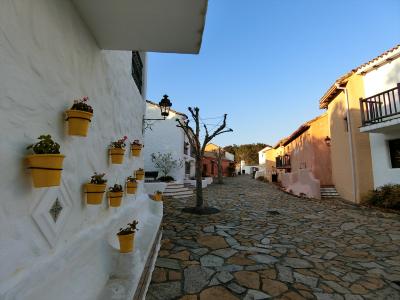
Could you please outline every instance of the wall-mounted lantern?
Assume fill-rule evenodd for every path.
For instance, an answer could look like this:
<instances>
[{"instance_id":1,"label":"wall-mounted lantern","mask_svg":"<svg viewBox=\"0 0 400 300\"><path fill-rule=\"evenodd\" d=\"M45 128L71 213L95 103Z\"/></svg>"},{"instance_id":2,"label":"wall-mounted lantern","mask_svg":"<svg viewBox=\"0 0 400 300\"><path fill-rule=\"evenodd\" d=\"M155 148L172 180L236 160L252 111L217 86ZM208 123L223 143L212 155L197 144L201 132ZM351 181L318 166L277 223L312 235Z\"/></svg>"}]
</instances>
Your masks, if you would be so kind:
<instances>
[{"instance_id":1,"label":"wall-mounted lantern","mask_svg":"<svg viewBox=\"0 0 400 300\"><path fill-rule=\"evenodd\" d=\"M169 115L170 109L172 105L171 101L168 99L168 95L164 95L162 99L158 104L160 108L162 118L143 118L143 132L147 129L149 128L150 130L152 129L151 126L155 123L153 122L148 122L151 121L156 121L165 120Z\"/></svg>"},{"instance_id":2,"label":"wall-mounted lantern","mask_svg":"<svg viewBox=\"0 0 400 300\"><path fill-rule=\"evenodd\" d=\"M331 144L331 138L328 136L326 136L326 138L324 140L327 146L329 147Z\"/></svg>"}]
</instances>

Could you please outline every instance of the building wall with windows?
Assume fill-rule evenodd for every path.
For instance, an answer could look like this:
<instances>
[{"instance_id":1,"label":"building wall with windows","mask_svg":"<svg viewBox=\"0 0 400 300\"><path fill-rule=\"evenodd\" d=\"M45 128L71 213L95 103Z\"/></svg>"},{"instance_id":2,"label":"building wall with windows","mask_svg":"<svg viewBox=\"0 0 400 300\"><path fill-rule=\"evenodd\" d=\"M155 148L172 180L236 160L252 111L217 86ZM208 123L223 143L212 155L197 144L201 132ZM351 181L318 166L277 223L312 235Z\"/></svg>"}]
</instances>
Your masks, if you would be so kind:
<instances>
[{"instance_id":1,"label":"building wall with windows","mask_svg":"<svg viewBox=\"0 0 400 300\"><path fill-rule=\"evenodd\" d=\"M183 121L187 118L184 114L171 110L169 115L166 120L152 121L148 121L144 134L144 146L143 150L145 171L159 171L155 167L151 159L151 153L171 153L173 158L178 161L182 161L182 166L171 170L169 176L171 176L178 182L182 183L185 178L194 176L194 159L191 155L191 148L188 142L188 140L183 130L175 125L177 125L176 119L180 117ZM156 104L148 101L146 107L146 118L150 118L154 119L161 118L160 107ZM158 176L162 176L160 172Z\"/></svg>"},{"instance_id":2,"label":"building wall with windows","mask_svg":"<svg viewBox=\"0 0 400 300\"><path fill-rule=\"evenodd\" d=\"M306 169L310 171L316 179L320 181L320 185L333 185L332 178L331 155L330 146L326 143L325 139L330 136L328 118L327 112L320 116L302 125L299 129L299 134L285 142L284 153L290 155L290 172L295 172Z\"/></svg>"},{"instance_id":3,"label":"building wall with windows","mask_svg":"<svg viewBox=\"0 0 400 300\"><path fill-rule=\"evenodd\" d=\"M399 146L400 136L400 125L392 125L387 127L383 121L382 125L386 126L380 130L380 132L375 132L363 133L369 136L372 159L374 186L375 188L386 184L400 184L400 169L394 161L392 162L394 156L400 157L400 150ZM390 89L395 88L400 81L400 58L397 58L377 68L375 68L367 72L363 77L365 92L365 98L372 96ZM394 116L394 121L400 117L400 113L396 116ZM399 90L395 90L395 95L399 93ZM399 107L400 102L395 102Z\"/></svg>"},{"instance_id":4,"label":"building wall with windows","mask_svg":"<svg viewBox=\"0 0 400 300\"><path fill-rule=\"evenodd\" d=\"M71 1L38 0L34 1L6 1L1 3L0 18L0 120L1 124L0 163L0 189L1 193L0 224L3 229L0 239L0 299L48 300L53 299L100 299L102 294L108 292L106 285L112 275L117 279L122 275L137 274L119 285L123 290L122 296L132 299L158 231L162 215L162 205L150 200L145 193L141 184L135 196L124 196L121 208L110 208L105 194L102 205L87 205L83 185L89 181L94 172L104 172L109 186L118 183L124 185L125 179L143 165L143 157L134 158L130 156L128 146L122 165L112 165L109 160L108 149L110 143L126 135L130 141L137 139L142 140L142 119L145 108L145 85L141 94L132 77L132 51L106 51L100 49ZM23 160L28 153L26 146L35 142L40 134L50 134L61 146L61 152L65 156L60 187L34 188L31 182L31 175ZM74 99L87 95L94 112L87 137L68 136L64 112L71 107ZM139 221L136 250L125 263L131 267L129 271L120 269L121 258L116 232L134 219ZM54 219L50 212L57 199L62 209ZM142 52L141 57L145 69L147 56Z\"/></svg>"}]
</instances>

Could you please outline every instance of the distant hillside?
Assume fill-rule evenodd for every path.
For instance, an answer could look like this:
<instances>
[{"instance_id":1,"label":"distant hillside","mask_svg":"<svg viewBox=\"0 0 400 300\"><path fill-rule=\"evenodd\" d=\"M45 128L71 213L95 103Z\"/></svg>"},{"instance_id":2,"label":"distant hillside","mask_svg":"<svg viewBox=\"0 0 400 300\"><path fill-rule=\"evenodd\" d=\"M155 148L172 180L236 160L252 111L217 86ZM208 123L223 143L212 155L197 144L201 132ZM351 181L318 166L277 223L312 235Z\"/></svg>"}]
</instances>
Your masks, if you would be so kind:
<instances>
[{"instance_id":1,"label":"distant hillside","mask_svg":"<svg viewBox=\"0 0 400 300\"><path fill-rule=\"evenodd\" d=\"M253 144L247 144L237 145L235 144L224 147L224 151L225 150L235 155L235 162L239 163L242 159L243 160L245 161L247 165L257 165L258 163L258 152L262 149L269 145L262 143L255 143Z\"/></svg>"}]
</instances>

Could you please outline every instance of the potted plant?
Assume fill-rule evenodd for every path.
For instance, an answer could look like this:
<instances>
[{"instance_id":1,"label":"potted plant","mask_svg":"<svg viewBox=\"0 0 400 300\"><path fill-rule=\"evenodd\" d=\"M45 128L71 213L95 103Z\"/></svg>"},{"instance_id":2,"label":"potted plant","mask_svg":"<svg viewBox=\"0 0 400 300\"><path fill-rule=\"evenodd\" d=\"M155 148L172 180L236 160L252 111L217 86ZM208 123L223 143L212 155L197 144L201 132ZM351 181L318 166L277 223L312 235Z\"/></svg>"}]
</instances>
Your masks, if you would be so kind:
<instances>
[{"instance_id":1,"label":"potted plant","mask_svg":"<svg viewBox=\"0 0 400 300\"><path fill-rule=\"evenodd\" d=\"M99 174L95 172L93 176L91 176L91 181L85 185L86 192L87 196L87 204L96 205L101 204L106 188L106 184L107 180L105 178L104 180L105 173Z\"/></svg>"},{"instance_id":2,"label":"potted plant","mask_svg":"<svg viewBox=\"0 0 400 300\"><path fill-rule=\"evenodd\" d=\"M119 207L121 204L121 202L123 194L123 189L122 185L116 184L114 186L109 188L108 196L109 200L109 206L112 207Z\"/></svg>"},{"instance_id":3,"label":"potted plant","mask_svg":"<svg viewBox=\"0 0 400 300\"><path fill-rule=\"evenodd\" d=\"M111 160L113 164L122 164L124 156L126 144L125 141L127 140L127 136L124 136L124 137L110 144L110 150Z\"/></svg>"},{"instance_id":4,"label":"potted plant","mask_svg":"<svg viewBox=\"0 0 400 300\"><path fill-rule=\"evenodd\" d=\"M162 201L162 192L160 191L156 191L156 192L153 196L153 200L158 201Z\"/></svg>"},{"instance_id":5,"label":"potted plant","mask_svg":"<svg viewBox=\"0 0 400 300\"><path fill-rule=\"evenodd\" d=\"M142 144L138 141L140 140L134 140L131 144L131 155L136 157L140 156L141 148L142 150Z\"/></svg>"},{"instance_id":6,"label":"potted plant","mask_svg":"<svg viewBox=\"0 0 400 300\"><path fill-rule=\"evenodd\" d=\"M127 194L135 194L137 189L137 182L135 178L136 177L130 176L128 178L127 176L126 184Z\"/></svg>"},{"instance_id":7,"label":"potted plant","mask_svg":"<svg viewBox=\"0 0 400 300\"><path fill-rule=\"evenodd\" d=\"M145 175L144 169L140 168L135 172L136 174L136 179L138 180L142 180L144 179L144 175Z\"/></svg>"},{"instance_id":8,"label":"potted plant","mask_svg":"<svg viewBox=\"0 0 400 300\"><path fill-rule=\"evenodd\" d=\"M69 135L78 136L87 136L88 128L89 128L89 124L93 115L93 108L86 102L90 99L86 96L82 98L74 100L74 103L70 109L65 112L67 117L66 121L68 121L68 131Z\"/></svg>"},{"instance_id":9,"label":"potted plant","mask_svg":"<svg viewBox=\"0 0 400 300\"><path fill-rule=\"evenodd\" d=\"M135 232L138 230L137 227L138 221L134 220L133 219L132 223L128 223L127 227L125 228L120 228L119 232L117 234L119 240L120 248L120 252L123 253L128 253L133 251L134 245Z\"/></svg>"},{"instance_id":10,"label":"potted plant","mask_svg":"<svg viewBox=\"0 0 400 300\"><path fill-rule=\"evenodd\" d=\"M26 156L26 161L28 166L32 172L33 183L34 187L44 187L59 186L60 184L63 161L65 156L59 153L60 145L54 141L52 139L50 135L42 135L38 137L39 142L29 145L26 149L33 149L34 154Z\"/></svg>"}]
</instances>

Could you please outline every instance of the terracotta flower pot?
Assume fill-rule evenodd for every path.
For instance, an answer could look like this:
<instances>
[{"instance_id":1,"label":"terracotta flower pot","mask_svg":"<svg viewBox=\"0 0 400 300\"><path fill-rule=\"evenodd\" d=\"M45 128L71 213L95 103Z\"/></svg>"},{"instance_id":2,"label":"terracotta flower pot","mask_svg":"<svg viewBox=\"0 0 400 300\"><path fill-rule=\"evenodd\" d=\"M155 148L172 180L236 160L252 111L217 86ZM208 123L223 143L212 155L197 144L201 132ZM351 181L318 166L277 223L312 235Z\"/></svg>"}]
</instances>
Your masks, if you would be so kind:
<instances>
[{"instance_id":1,"label":"terracotta flower pot","mask_svg":"<svg viewBox=\"0 0 400 300\"><path fill-rule=\"evenodd\" d=\"M160 193L155 193L153 196L153 200L156 201L162 201L162 194Z\"/></svg>"},{"instance_id":2,"label":"terracotta flower pot","mask_svg":"<svg viewBox=\"0 0 400 300\"><path fill-rule=\"evenodd\" d=\"M137 190L137 182L127 182L126 187L127 185L127 194L135 194Z\"/></svg>"},{"instance_id":3,"label":"terracotta flower pot","mask_svg":"<svg viewBox=\"0 0 400 300\"><path fill-rule=\"evenodd\" d=\"M98 205L102 203L103 196L105 192L106 188L106 184L97 184L87 183L85 186L86 192L87 204L96 205Z\"/></svg>"},{"instance_id":4,"label":"terracotta flower pot","mask_svg":"<svg viewBox=\"0 0 400 300\"><path fill-rule=\"evenodd\" d=\"M63 162L65 156L61 154L35 154L26 156L26 161L29 168L31 169L34 187L45 187L58 186L60 185L61 177Z\"/></svg>"},{"instance_id":5,"label":"terracotta flower pot","mask_svg":"<svg viewBox=\"0 0 400 300\"><path fill-rule=\"evenodd\" d=\"M145 175L145 172L142 170L137 170L136 173L136 179L139 180L143 180Z\"/></svg>"},{"instance_id":6,"label":"terracotta flower pot","mask_svg":"<svg viewBox=\"0 0 400 300\"><path fill-rule=\"evenodd\" d=\"M123 192L108 192L109 204L110 207L119 207L121 205L121 201L123 196Z\"/></svg>"},{"instance_id":7,"label":"terracotta flower pot","mask_svg":"<svg viewBox=\"0 0 400 300\"><path fill-rule=\"evenodd\" d=\"M142 147L142 145L131 145L131 155L136 157L140 156L141 151Z\"/></svg>"},{"instance_id":8,"label":"terracotta flower pot","mask_svg":"<svg viewBox=\"0 0 400 300\"><path fill-rule=\"evenodd\" d=\"M93 115L92 113L84 111L78 110L67 110L66 112L68 124L68 133L69 135L78 136L87 136L88 131L89 127L89 124Z\"/></svg>"},{"instance_id":9,"label":"terracotta flower pot","mask_svg":"<svg viewBox=\"0 0 400 300\"><path fill-rule=\"evenodd\" d=\"M110 150L111 160L112 164L122 164L123 162L124 157L125 149L121 148L113 148L111 149Z\"/></svg>"},{"instance_id":10,"label":"terracotta flower pot","mask_svg":"<svg viewBox=\"0 0 400 300\"><path fill-rule=\"evenodd\" d=\"M130 234L121 235L119 234L117 235L119 240L120 248L120 252L123 253L128 253L133 251L134 245L135 234L134 233L130 233Z\"/></svg>"}]
</instances>

